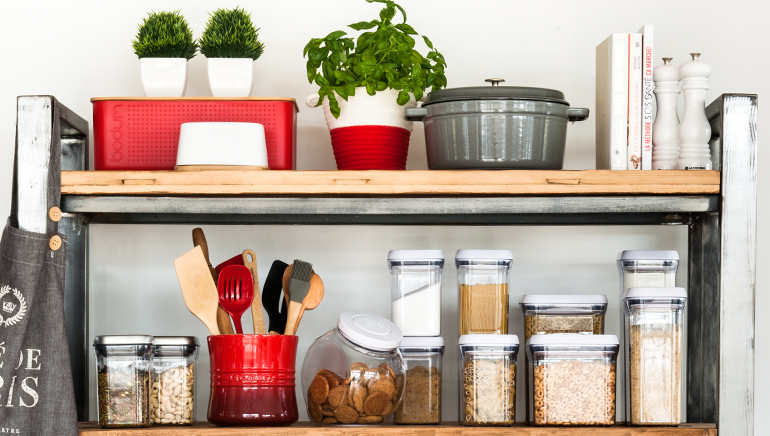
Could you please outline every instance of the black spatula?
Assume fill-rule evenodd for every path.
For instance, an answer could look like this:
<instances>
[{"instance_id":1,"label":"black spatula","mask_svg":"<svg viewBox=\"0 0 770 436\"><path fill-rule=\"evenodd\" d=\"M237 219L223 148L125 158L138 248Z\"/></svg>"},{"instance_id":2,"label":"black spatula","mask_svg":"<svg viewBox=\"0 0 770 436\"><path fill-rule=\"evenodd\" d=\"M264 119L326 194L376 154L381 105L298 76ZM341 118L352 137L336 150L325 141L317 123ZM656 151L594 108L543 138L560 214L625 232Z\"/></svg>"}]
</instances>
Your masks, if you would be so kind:
<instances>
[{"instance_id":1,"label":"black spatula","mask_svg":"<svg viewBox=\"0 0 770 436\"><path fill-rule=\"evenodd\" d=\"M269 322L268 331L272 333L275 332L282 334L285 330L287 319L287 301L283 298L282 285L282 280L284 272L289 265L279 260L275 260L272 264L264 284L262 292L262 300L263 306L269 317Z\"/></svg>"}]
</instances>

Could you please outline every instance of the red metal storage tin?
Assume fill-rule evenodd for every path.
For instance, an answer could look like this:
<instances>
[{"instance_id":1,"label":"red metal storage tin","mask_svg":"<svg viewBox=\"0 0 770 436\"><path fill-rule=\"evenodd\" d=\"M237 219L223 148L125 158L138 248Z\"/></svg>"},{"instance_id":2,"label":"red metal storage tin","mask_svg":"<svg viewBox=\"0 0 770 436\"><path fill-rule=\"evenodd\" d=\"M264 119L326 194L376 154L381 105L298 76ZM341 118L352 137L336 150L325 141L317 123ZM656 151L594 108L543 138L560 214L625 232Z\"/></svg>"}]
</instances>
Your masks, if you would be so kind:
<instances>
[{"instance_id":1,"label":"red metal storage tin","mask_svg":"<svg viewBox=\"0 0 770 436\"><path fill-rule=\"evenodd\" d=\"M298 108L295 100L290 98L267 98L257 97L235 98L192 97L170 98L117 98L93 98L94 154L94 170L174 170L181 124L189 122L250 122L262 124L265 130L269 169L274 170L296 170L296 123Z\"/></svg>"}]
</instances>

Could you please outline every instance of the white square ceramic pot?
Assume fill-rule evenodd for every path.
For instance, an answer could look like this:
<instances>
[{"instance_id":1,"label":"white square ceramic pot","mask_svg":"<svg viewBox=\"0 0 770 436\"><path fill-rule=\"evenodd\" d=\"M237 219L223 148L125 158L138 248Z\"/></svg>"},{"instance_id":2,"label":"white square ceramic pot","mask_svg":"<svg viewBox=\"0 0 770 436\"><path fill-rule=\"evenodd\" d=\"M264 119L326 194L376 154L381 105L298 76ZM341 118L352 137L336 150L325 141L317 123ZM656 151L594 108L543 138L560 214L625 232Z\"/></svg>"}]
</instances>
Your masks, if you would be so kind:
<instances>
[{"instance_id":1,"label":"white square ceramic pot","mask_svg":"<svg viewBox=\"0 0 770 436\"><path fill-rule=\"evenodd\" d=\"M180 97L184 95L187 83L187 59L183 58L141 58L141 75L144 92L147 97Z\"/></svg>"},{"instance_id":2,"label":"white square ceramic pot","mask_svg":"<svg viewBox=\"0 0 770 436\"><path fill-rule=\"evenodd\" d=\"M253 74L252 69L254 61L250 58L207 58L208 70L208 77L212 95L216 97L248 97L251 91Z\"/></svg>"}]
</instances>

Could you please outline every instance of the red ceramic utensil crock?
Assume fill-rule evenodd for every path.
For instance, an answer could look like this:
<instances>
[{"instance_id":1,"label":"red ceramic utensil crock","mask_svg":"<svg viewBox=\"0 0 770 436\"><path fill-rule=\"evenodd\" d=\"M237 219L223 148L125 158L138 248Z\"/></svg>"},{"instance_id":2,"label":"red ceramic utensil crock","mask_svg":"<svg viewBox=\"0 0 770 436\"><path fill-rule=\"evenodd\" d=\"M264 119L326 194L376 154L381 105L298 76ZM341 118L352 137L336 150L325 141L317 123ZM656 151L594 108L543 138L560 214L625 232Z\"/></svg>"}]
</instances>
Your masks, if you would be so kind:
<instances>
[{"instance_id":1,"label":"red ceramic utensil crock","mask_svg":"<svg viewBox=\"0 0 770 436\"><path fill-rule=\"evenodd\" d=\"M272 335L217 335L208 337L211 374L211 389L208 412L208 421L218 426L256 426L289 425L299 420L295 390L295 365L298 342L298 336Z\"/></svg>"}]
</instances>

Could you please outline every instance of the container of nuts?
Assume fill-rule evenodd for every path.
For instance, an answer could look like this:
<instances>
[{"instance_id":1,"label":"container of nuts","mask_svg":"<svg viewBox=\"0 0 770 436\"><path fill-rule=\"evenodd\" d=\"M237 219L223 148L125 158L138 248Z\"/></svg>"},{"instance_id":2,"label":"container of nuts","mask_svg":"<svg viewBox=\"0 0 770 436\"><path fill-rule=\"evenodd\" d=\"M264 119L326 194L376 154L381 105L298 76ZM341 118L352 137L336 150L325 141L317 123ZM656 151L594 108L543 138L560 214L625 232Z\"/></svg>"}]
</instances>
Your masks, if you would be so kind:
<instances>
[{"instance_id":1,"label":"container of nuts","mask_svg":"<svg viewBox=\"0 0 770 436\"><path fill-rule=\"evenodd\" d=\"M96 336L93 343L96 360L97 378L97 392L99 424L106 428L133 427L146 427L151 424L150 403L150 375L152 364L152 336L142 335Z\"/></svg>"},{"instance_id":2,"label":"container of nuts","mask_svg":"<svg viewBox=\"0 0 770 436\"><path fill-rule=\"evenodd\" d=\"M536 425L555 425L568 426L591 425L613 425L615 421L616 379L616 366L619 344L617 336L607 335L549 334L532 336L527 343L527 351L530 369L529 386L532 397L528 405L530 423Z\"/></svg>"},{"instance_id":3,"label":"container of nuts","mask_svg":"<svg viewBox=\"0 0 770 436\"><path fill-rule=\"evenodd\" d=\"M153 368L151 373L150 408L152 423L160 425L189 425L194 424L195 369L199 346L198 338L190 336L155 336L153 340Z\"/></svg>"},{"instance_id":4,"label":"container of nuts","mask_svg":"<svg viewBox=\"0 0 770 436\"><path fill-rule=\"evenodd\" d=\"M459 340L459 365L460 377L459 422L464 425L484 425L507 426L514 424L515 420L516 376L516 366L519 343L517 335L476 334L461 336Z\"/></svg>"},{"instance_id":5,"label":"container of nuts","mask_svg":"<svg viewBox=\"0 0 770 436\"><path fill-rule=\"evenodd\" d=\"M340 314L337 327L321 335L308 349L302 368L302 383L309 419L318 425L380 425L388 422L402 402L404 381L403 364L398 348L402 340L402 333L394 323L377 315L360 311L347 311Z\"/></svg>"}]
</instances>

